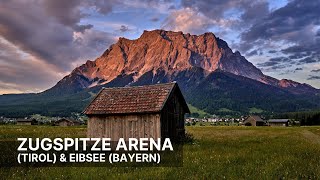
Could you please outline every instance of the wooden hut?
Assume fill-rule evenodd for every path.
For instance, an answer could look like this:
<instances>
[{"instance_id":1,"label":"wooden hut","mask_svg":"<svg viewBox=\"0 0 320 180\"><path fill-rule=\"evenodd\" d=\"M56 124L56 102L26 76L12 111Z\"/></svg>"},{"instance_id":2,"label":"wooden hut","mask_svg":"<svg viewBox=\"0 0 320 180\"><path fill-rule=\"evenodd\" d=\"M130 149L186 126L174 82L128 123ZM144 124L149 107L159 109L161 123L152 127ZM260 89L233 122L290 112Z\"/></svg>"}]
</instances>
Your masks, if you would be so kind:
<instances>
[{"instance_id":1,"label":"wooden hut","mask_svg":"<svg viewBox=\"0 0 320 180\"><path fill-rule=\"evenodd\" d=\"M31 119L25 118L23 119L17 119L16 122L17 125L36 125L37 123L38 122L34 119Z\"/></svg>"},{"instance_id":2,"label":"wooden hut","mask_svg":"<svg viewBox=\"0 0 320 180\"><path fill-rule=\"evenodd\" d=\"M120 138L128 139L129 138L169 138L174 141L184 136L185 131L184 126L184 117L185 113L190 113L188 106L177 84L178 83L168 83L164 84L160 84L143 86L112 88L105 88L100 91L95 98L83 112L89 117L88 125L87 136L91 138L96 137L108 137L115 141L116 141Z\"/></svg>"},{"instance_id":3,"label":"wooden hut","mask_svg":"<svg viewBox=\"0 0 320 180\"><path fill-rule=\"evenodd\" d=\"M80 125L80 122L79 122L75 120L63 118L60 119L54 122L54 125L57 126L73 126Z\"/></svg>"},{"instance_id":4,"label":"wooden hut","mask_svg":"<svg viewBox=\"0 0 320 180\"><path fill-rule=\"evenodd\" d=\"M289 126L289 119L272 119L268 120L268 125L271 126Z\"/></svg>"},{"instance_id":5,"label":"wooden hut","mask_svg":"<svg viewBox=\"0 0 320 180\"><path fill-rule=\"evenodd\" d=\"M253 115L248 117L243 121L244 126L245 125L246 126L263 126L265 125L265 121L262 120L259 116Z\"/></svg>"}]
</instances>

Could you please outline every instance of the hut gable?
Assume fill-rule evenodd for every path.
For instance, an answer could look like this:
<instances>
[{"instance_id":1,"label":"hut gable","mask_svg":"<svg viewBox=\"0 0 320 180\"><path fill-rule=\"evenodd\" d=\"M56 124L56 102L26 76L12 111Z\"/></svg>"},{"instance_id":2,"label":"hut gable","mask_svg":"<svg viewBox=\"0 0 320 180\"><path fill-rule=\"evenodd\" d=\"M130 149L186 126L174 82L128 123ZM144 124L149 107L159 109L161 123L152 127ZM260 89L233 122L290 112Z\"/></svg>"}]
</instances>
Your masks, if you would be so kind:
<instances>
[{"instance_id":1,"label":"hut gable","mask_svg":"<svg viewBox=\"0 0 320 180\"><path fill-rule=\"evenodd\" d=\"M169 98L170 94L174 92L178 94L185 110L185 112L190 113L187 105L180 91L177 87L176 83L168 83L164 84L160 84L144 86L125 87L109 88L105 88L101 90L93 101L89 105L84 111L84 114L90 115L109 114L124 114L147 113L153 113L160 112Z\"/></svg>"}]
</instances>

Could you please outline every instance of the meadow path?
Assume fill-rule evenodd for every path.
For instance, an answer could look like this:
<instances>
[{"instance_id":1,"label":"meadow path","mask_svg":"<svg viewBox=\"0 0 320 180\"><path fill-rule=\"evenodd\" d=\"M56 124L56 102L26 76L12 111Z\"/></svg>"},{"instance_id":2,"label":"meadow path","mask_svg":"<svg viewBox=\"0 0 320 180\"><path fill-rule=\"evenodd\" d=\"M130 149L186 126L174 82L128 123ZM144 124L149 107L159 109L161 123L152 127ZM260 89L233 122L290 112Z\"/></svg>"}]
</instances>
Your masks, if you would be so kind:
<instances>
[{"instance_id":1,"label":"meadow path","mask_svg":"<svg viewBox=\"0 0 320 180\"><path fill-rule=\"evenodd\" d=\"M313 143L318 144L320 144L320 136L307 130L303 130L301 133L305 138Z\"/></svg>"}]
</instances>

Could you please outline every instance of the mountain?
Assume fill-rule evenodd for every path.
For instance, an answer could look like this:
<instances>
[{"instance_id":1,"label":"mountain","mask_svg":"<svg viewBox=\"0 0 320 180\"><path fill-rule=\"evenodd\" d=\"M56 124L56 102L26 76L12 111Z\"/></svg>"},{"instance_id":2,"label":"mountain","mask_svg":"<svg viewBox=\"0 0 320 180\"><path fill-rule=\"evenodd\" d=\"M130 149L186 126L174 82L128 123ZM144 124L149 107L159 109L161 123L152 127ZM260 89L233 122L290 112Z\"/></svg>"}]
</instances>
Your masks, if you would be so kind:
<instances>
[{"instance_id":1,"label":"mountain","mask_svg":"<svg viewBox=\"0 0 320 180\"><path fill-rule=\"evenodd\" d=\"M106 84L113 80L119 76L131 76L134 83L145 74L151 72L154 77L157 72L161 72L168 77L174 77L177 73L195 68L200 68L204 70L207 75L218 70L253 79L263 83L281 88L297 94L307 93L317 93L318 90L306 84L302 84L286 79L280 80L264 75L261 71L248 61L237 51L233 53L226 42L218 38L212 33L206 33L199 36L168 31L160 30L144 31L140 38L132 40L121 38L107 50L98 58L94 61L89 61L77 68L64 78L54 87L48 91L53 91L57 89L70 89L71 92L76 92L86 88L94 87L94 86Z\"/></svg>"},{"instance_id":2,"label":"mountain","mask_svg":"<svg viewBox=\"0 0 320 180\"><path fill-rule=\"evenodd\" d=\"M183 33L160 30L144 31L139 39L131 40L119 37L118 42L112 45L99 57L93 61L89 60L84 64L76 68L53 87L39 94L29 95L21 100L17 96L9 95L0 97L0 103L4 102L6 108L14 106L25 105L31 108L30 112L35 111L37 107L49 113L56 112L59 102L62 107L70 107L67 111L80 111L98 91L103 87L128 86L142 85L177 81L190 104L207 112L220 114L227 113L250 113L250 109L258 109L265 112L278 112L304 110L319 108L319 90L309 85L300 83L285 79L279 80L265 75L237 51L233 52L225 41L216 37L213 33L206 33L197 36ZM77 103L76 109L71 103ZM14 103L9 100L15 98ZM4 107L0 104L0 110Z\"/></svg>"}]
</instances>

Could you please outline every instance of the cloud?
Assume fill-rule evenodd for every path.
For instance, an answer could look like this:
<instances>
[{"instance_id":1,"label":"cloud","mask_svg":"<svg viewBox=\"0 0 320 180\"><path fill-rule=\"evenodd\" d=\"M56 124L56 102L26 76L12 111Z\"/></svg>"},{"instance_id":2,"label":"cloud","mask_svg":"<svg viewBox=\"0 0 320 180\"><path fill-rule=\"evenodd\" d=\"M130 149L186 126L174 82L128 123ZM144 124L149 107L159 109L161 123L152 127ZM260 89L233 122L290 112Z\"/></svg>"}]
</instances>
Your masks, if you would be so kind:
<instances>
[{"instance_id":1,"label":"cloud","mask_svg":"<svg viewBox=\"0 0 320 180\"><path fill-rule=\"evenodd\" d=\"M210 19L218 22L221 21L228 21L229 26L233 25L237 25L237 28L242 28L241 26L245 24L248 25L265 16L269 13L268 2L264 0L255 1L245 0L240 1L230 0L220 1L222 0L182 0L181 5L185 8L190 8L196 11L201 13Z\"/></svg>"},{"instance_id":2,"label":"cloud","mask_svg":"<svg viewBox=\"0 0 320 180\"><path fill-rule=\"evenodd\" d=\"M310 44L310 47L316 43L315 39L316 31L313 29L320 24L320 11L317 9L320 5L320 1L310 1L292 0L285 6L274 11L270 13L266 16L255 22L248 30L241 33L241 43L246 44L250 44L251 46L244 50L248 50L261 44L261 40L266 43L277 43L282 41L288 43L293 43L297 46L304 44Z\"/></svg>"},{"instance_id":3,"label":"cloud","mask_svg":"<svg viewBox=\"0 0 320 180\"><path fill-rule=\"evenodd\" d=\"M93 7L98 13L103 14L107 14L113 11L113 6L114 6L118 4L122 4L122 1L120 0L94 0L86 1L88 0L83 0L82 3L83 6L86 7ZM64 2L66 1L64 0L59 0Z\"/></svg>"},{"instance_id":4,"label":"cloud","mask_svg":"<svg viewBox=\"0 0 320 180\"><path fill-rule=\"evenodd\" d=\"M245 54L246 57L255 56L259 55L259 56L263 55L263 51L260 49L255 49Z\"/></svg>"},{"instance_id":5,"label":"cloud","mask_svg":"<svg viewBox=\"0 0 320 180\"><path fill-rule=\"evenodd\" d=\"M153 22L158 22L160 19L157 17L153 17L149 20Z\"/></svg>"},{"instance_id":6,"label":"cloud","mask_svg":"<svg viewBox=\"0 0 320 180\"><path fill-rule=\"evenodd\" d=\"M120 29L118 29L122 32L125 32L130 31L129 27L124 25L121 25Z\"/></svg>"},{"instance_id":7,"label":"cloud","mask_svg":"<svg viewBox=\"0 0 320 180\"><path fill-rule=\"evenodd\" d=\"M258 55L258 50L253 50L250 52L246 53L246 56L251 56Z\"/></svg>"},{"instance_id":8,"label":"cloud","mask_svg":"<svg viewBox=\"0 0 320 180\"><path fill-rule=\"evenodd\" d=\"M307 80L320 80L320 76L316 76L310 75L308 79L307 77Z\"/></svg>"},{"instance_id":9,"label":"cloud","mask_svg":"<svg viewBox=\"0 0 320 180\"><path fill-rule=\"evenodd\" d=\"M271 58L267 61L262 63L258 63L257 66L260 67L264 68L264 70L268 71L273 70L282 69L293 66L290 63L291 61L292 60L286 57L274 57L276 58Z\"/></svg>"},{"instance_id":10,"label":"cloud","mask_svg":"<svg viewBox=\"0 0 320 180\"><path fill-rule=\"evenodd\" d=\"M298 61L300 62L297 64L305 64L314 63L318 61L316 60L311 57L307 57Z\"/></svg>"},{"instance_id":11,"label":"cloud","mask_svg":"<svg viewBox=\"0 0 320 180\"><path fill-rule=\"evenodd\" d=\"M214 24L219 24L223 26L225 22L221 21L221 22L214 21L208 18L201 13L197 12L190 8L186 8L178 10L173 10L170 15L166 18L162 25L162 28L168 30L177 31L181 31L187 33L200 34L208 31L208 28L212 26Z\"/></svg>"},{"instance_id":12,"label":"cloud","mask_svg":"<svg viewBox=\"0 0 320 180\"><path fill-rule=\"evenodd\" d=\"M225 14L226 10L237 8L244 8L249 6L250 2L253 4L255 4L248 0L240 1L228 0L224 1L216 0L182 0L181 3L183 7L188 8L192 8L197 10L207 16L213 19L217 19L222 18ZM249 12L247 16L251 16L249 14Z\"/></svg>"},{"instance_id":13,"label":"cloud","mask_svg":"<svg viewBox=\"0 0 320 180\"><path fill-rule=\"evenodd\" d=\"M53 1L45 0L47 1L43 1L37 5L44 7L43 8L46 15L52 17L57 21L63 25L71 27L76 29L79 28L75 26L79 23L81 18L85 16L85 14L81 11L80 7L81 1L79 0L70 0L66 1L62 0L57 0Z\"/></svg>"},{"instance_id":14,"label":"cloud","mask_svg":"<svg viewBox=\"0 0 320 180\"><path fill-rule=\"evenodd\" d=\"M94 1L74 0L66 1L58 0L53 1L49 0L35 1L25 1L13 0L11 1L2 1L0 7L0 38L1 42L0 55L0 93L11 91L14 92L37 92L44 90L53 85L60 79L74 68L74 65L89 59L95 58L103 52L109 45L115 41L114 35L94 29L92 24L81 24L82 18L90 16L83 11L83 9L93 8L96 12L107 13L111 11L112 7L111 3L117 1Z\"/></svg>"},{"instance_id":15,"label":"cloud","mask_svg":"<svg viewBox=\"0 0 320 180\"><path fill-rule=\"evenodd\" d=\"M320 23L319 18L319 13L318 9L320 2L318 1L304 1L297 0L289 2L286 6L276 10L268 15L268 16L255 23L248 31L242 34L242 39L246 41L250 41L252 42L258 39L265 39L272 38L285 37L290 38L290 33L295 32L299 32L296 34L292 34L295 36L302 35L302 32L299 30L303 30L310 25L315 25Z\"/></svg>"},{"instance_id":16,"label":"cloud","mask_svg":"<svg viewBox=\"0 0 320 180\"><path fill-rule=\"evenodd\" d=\"M126 7L132 10L133 9L151 9L154 11L160 12L162 13L166 13L174 7L175 0L123 0L118 3L119 5L120 3L122 7Z\"/></svg>"},{"instance_id":17,"label":"cloud","mask_svg":"<svg viewBox=\"0 0 320 180\"><path fill-rule=\"evenodd\" d=\"M57 82L64 74L58 73L57 68L43 61L42 61L31 55L21 52L16 46L0 37L0 39L0 94L7 93L11 91L16 93L20 92L38 92L45 89L49 86L51 86Z\"/></svg>"},{"instance_id":18,"label":"cloud","mask_svg":"<svg viewBox=\"0 0 320 180\"><path fill-rule=\"evenodd\" d=\"M299 71L303 70L303 68L296 68L295 71Z\"/></svg>"},{"instance_id":19,"label":"cloud","mask_svg":"<svg viewBox=\"0 0 320 180\"><path fill-rule=\"evenodd\" d=\"M311 72L317 72L315 73L320 72L320 69L313 69L315 70L311 70Z\"/></svg>"},{"instance_id":20,"label":"cloud","mask_svg":"<svg viewBox=\"0 0 320 180\"><path fill-rule=\"evenodd\" d=\"M70 70L72 62L85 58L93 58L99 53L101 53L100 49L93 49L97 46L92 47L86 45L98 44L102 44L106 47L115 40L113 39L112 34L104 33L103 37L100 32L92 29L92 25L88 24L79 24L81 18L85 16L80 10L83 2L78 0L66 1L35 1L31 4L27 1L19 1L6 1L1 3L0 10L0 35L23 51L47 63L55 66L62 71ZM74 33L81 33L83 38L88 35L86 39L94 42L80 41L74 37ZM92 38L94 34L100 34L100 39ZM83 58L84 52L90 52Z\"/></svg>"},{"instance_id":21,"label":"cloud","mask_svg":"<svg viewBox=\"0 0 320 180\"><path fill-rule=\"evenodd\" d=\"M275 50L269 50L268 53L273 54L278 52Z\"/></svg>"}]
</instances>

